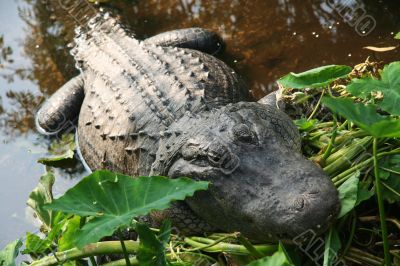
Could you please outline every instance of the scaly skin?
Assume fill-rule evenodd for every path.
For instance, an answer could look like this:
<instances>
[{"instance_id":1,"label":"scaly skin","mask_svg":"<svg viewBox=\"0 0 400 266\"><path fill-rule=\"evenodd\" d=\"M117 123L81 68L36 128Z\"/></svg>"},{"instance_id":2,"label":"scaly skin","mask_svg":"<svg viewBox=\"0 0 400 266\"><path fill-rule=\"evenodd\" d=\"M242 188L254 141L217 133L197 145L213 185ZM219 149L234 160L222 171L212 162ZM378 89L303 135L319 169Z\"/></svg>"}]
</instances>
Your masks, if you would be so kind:
<instances>
[{"instance_id":1,"label":"scaly skin","mask_svg":"<svg viewBox=\"0 0 400 266\"><path fill-rule=\"evenodd\" d=\"M322 232L337 213L339 204L336 190L326 175L316 166L300 154L300 137L289 117L271 105L249 102L248 89L233 70L220 60L204 52L214 53L222 46L220 38L214 33L197 28L167 32L143 41L136 40L113 19L106 15L97 17L89 23L90 29L84 33L78 31L73 54L82 74L65 85L38 111L37 120L39 126L48 132L56 132L68 121L74 120L79 113L78 130L79 146L83 157L92 171L104 168L134 176L160 174L172 177L187 176L200 180L210 180L212 184L208 191L199 193L184 202L175 203L169 210L155 213L143 219L154 224L165 218L170 218L178 228L189 234L215 230L230 231L241 231L252 239L260 241L282 239L288 240L309 229Z\"/></svg>"}]
</instances>

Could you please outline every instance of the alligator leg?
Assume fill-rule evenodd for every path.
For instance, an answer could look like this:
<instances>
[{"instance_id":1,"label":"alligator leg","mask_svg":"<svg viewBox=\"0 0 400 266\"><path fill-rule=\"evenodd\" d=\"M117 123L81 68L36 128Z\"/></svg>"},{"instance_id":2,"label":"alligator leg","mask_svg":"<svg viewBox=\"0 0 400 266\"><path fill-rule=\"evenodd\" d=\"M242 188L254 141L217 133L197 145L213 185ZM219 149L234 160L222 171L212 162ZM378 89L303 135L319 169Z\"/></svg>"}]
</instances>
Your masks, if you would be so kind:
<instances>
[{"instance_id":1,"label":"alligator leg","mask_svg":"<svg viewBox=\"0 0 400 266\"><path fill-rule=\"evenodd\" d=\"M73 78L64 85L46 101L44 105L40 109L37 114L36 120L36 124L39 130L47 134L55 134L66 129L74 124L78 116L84 97L84 79L82 74Z\"/></svg>"},{"instance_id":2,"label":"alligator leg","mask_svg":"<svg viewBox=\"0 0 400 266\"><path fill-rule=\"evenodd\" d=\"M169 31L156 35L143 41L147 44L153 44L162 46L166 46L186 48L202 51L212 55L216 54L222 50L224 46L224 42L216 33L200 28L188 28L182 29Z\"/></svg>"},{"instance_id":3,"label":"alligator leg","mask_svg":"<svg viewBox=\"0 0 400 266\"><path fill-rule=\"evenodd\" d=\"M259 100L258 99L258 104L259 103L272 106L273 107L278 107L277 105L278 97L277 95L278 91L273 91L264 97Z\"/></svg>"}]
</instances>

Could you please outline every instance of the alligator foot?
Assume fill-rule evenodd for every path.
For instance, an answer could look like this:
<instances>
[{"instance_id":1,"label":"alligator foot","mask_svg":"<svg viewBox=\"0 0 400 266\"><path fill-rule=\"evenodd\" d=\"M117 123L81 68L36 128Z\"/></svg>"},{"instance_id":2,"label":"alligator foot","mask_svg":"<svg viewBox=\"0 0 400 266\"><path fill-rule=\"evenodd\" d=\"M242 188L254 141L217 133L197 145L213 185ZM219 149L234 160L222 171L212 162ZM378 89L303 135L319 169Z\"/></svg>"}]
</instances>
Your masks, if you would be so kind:
<instances>
[{"instance_id":1,"label":"alligator foot","mask_svg":"<svg viewBox=\"0 0 400 266\"><path fill-rule=\"evenodd\" d=\"M52 101L48 101L42 106L37 115L36 121L37 127L42 133L49 134L55 134L75 124L84 98L84 79L82 74L73 78L63 86L51 97Z\"/></svg>"}]
</instances>

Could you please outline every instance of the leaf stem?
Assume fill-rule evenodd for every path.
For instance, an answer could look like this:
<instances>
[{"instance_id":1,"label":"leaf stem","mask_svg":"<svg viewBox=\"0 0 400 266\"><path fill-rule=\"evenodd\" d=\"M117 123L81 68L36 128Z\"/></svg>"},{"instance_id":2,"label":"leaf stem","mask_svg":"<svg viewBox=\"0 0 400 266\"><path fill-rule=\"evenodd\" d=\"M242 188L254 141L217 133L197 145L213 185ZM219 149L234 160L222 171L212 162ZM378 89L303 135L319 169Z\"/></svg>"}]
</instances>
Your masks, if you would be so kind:
<instances>
[{"instance_id":1,"label":"leaf stem","mask_svg":"<svg viewBox=\"0 0 400 266\"><path fill-rule=\"evenodd\" d=\"M350 235L346 244L344 248L343 249L343 255L346 255L351 246L355 234L356 226L357 217L356 216L354 213L354 209L353 211L353 214L351 218L352 218L351 228Z\"/></svg>"},{"instance_id":2,"label":"leaf stem","mask_svg":"<svg viewBox=\"0 0 400 266\"><path fill-rule=\"evenodd\" d=\"M208 248L212 247L225 240L234 237L236 237L236 235L226 235L214 241L215 240L212 240L204 246L198 247L196 247L192 249L185 249L185 251L190 252L191 252ZM199 240L195 238L197 237L192 237L193 239L197 240ZM203 238L198 238L201 239Z\"/></svg>"},{"instance_id":3,"label":"leaf stem","mask_svg":"<svg viewBox=\"0 0 400 266\"><path fill-rule=\"evenodd\" d=\"M242 245L244 245L254 258L255 259L259 259L265 256L255 248L246 238L239 234L237 238L240 243L242 243Z\"/></svg>"},{"instance_id":4,"label":"leaf stem","mask_svg":"<svg viewBox=\"0 0 400 266\"><path fill-rule=\"evenodd\" d=\"M122 232L120 228L119 227L117 231L118 235L119 239L120 239L121 247L122 248L126 263L127 266L131 266L128 252L127 251L124 241L123 233Z\"/></svg>"},{"instance_id":5,"label":"leaf stem","mask_svg":"<svg viewBox=\"0 0 400 266\"><path fill-rule=\"evenodd\" d=\"M309 117L308 116L307 121L311 120L316 113L321 103L321 101L325 93L325 89L324 91L323 89L320 97L317 103Z\"/></svg>"},{"instance_id":6,"label":"leaf stem","mask_svg":"<svg viewBox=\"0 0 400 266\"><path fill-rule=\"evenodd\" d=\"M381 258L377 257L374 256L368 253L362 251L358 249L351 247L345 257L347 259L354 259L359 262L364 263L369 265L380 266L382 265L383 261Z\"/></svg>"},{"instance_id":7,"label":"leaf stem","mask_svg":"<svg viewBox=\"0 0 400 266\"><path fill-rule=\"evenodd\" d=\"M100 242L89 244L84 247L80 250L76 248L74 248L61 252L57 252L53 255L48 256L36 261L33 261L29 266L43 266L56 265L60 263L59 261L68 261L75 260L92 256L114 254L121 254L124 252L119 241L106 241L104 242ZM139 243L135 241L130 240L124 242L126 250L130 255L136 253L139 247Z\"/></svg>"},{"instance_id":8,"label":"leaf stem","mask_svg":"<svg viewBox=\"0 0 400 266\"><path fill-rule=\"evenodd\" d=\"M322 158L323 162L325 162L327 158L331 155L332 150L335 143L336 138L338 129L337 124L337 120L336 115L333 115L334 121L334 128L332 130L332 134L328 145L327 148L324 153Z\"/></svg>"},{"instance_id":9,"label":"leaf stem","mask_svg":"<svg viewBox=\"0 0 400 266\"><path fill-rule=\"evenodd\" d=\"M387 266L391 266L391 257L389 247L387 227L382 193L381 184L379 176L378 154L377 153L377 138L374 138L373 143L373 157L374 165L375 185L377 198L379 211L380 220L382 235L384 251L384 257L385 265Z\"/></svg>"},{"instance_id":10,"label":"leaf stem","mask_svg":"<svg viewBox=\"0 0 400 266\"><path fill-rule=\"evenodd\" d=\"M184 242L194 247L197 247L207 252L226 252L239 255L250 255L250 253L246 247L242 245L233 244L222 242L218 243L211 247L207 247L214 242L213 240L199 237L192 237L190 238L184 238ZM262 254L271 255L278 249L277 245L254 245L255 249ZM208 244L197 242L201 240L203 242L207 242Z\"/></svg>"},{"instance_id":11,"label":"leaf stem","mask_svg":"<svg viewBox=\"0 0 400 266\"><path fill-rule=\"evenodd\" d=\"M124 259L126 258L122 259L110 262L111 263L102 264L102 266L125 266L126 264L126 260ZM137 257L133 257L129 259L131 265L134 266L140 265L139 264L139 263L137 259L135 258Z\"/></svg>"},{"instance_id":12,"label":"leaf stem","mask_svg":"<svg viewBox=\"0 0 400 266\"><path fill-rule=\"evenodd\" d=\"M337 175L331 179L335 184L335 186L338 186L348 179L347 178L351 176L352 173L358 170L362 170L370 165L374 158L370 158L350 168L338 175ZM378 153L377 158L379 159L384 156L396 154L400 154L400 149L396 149L390 151Z\"/></svg>"}]
</instances>

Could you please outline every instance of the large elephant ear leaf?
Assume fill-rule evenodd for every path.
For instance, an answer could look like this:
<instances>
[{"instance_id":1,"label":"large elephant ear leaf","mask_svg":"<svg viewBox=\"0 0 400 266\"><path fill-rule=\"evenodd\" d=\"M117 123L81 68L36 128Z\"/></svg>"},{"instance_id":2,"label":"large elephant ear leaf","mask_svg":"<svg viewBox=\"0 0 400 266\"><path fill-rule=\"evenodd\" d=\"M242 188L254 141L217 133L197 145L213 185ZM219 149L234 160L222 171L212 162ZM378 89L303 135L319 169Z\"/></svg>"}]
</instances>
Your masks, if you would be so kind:
<instances>
[{"instance_id":1,"label":"large elephant ear leaf","mask_svg":"<svg viewBox=\"0 0 400 266\"><path fill-rule=\"evenodd\" d=\"M147 214L154 210L160 210L168 208L171 202L177 200L183 200L188 196L192 196L196 190L204 190L208 188L208 182L197 182L187 178L170 179L163 177L142 177L134 178L127 176L106 171L97 171L81 180L77 185L66 192L65 195L45 206L45 208L72 214L78 215L83 217L88 216L92 217L80 230L75 244L80 248L89 243L95 242L106 236L112 235L115 230L123 226L127 226L131 223L133 218Z\"/></svg>"}]
</instances>

